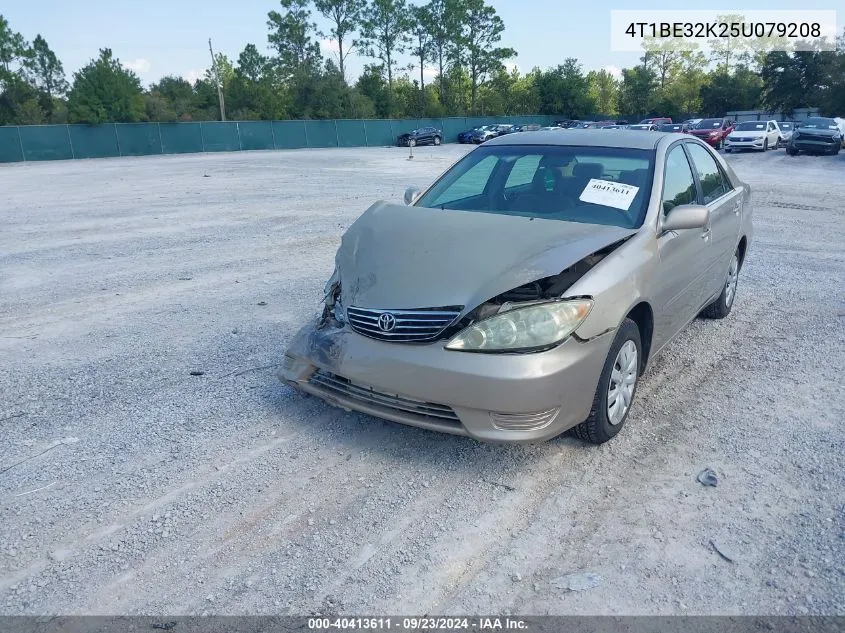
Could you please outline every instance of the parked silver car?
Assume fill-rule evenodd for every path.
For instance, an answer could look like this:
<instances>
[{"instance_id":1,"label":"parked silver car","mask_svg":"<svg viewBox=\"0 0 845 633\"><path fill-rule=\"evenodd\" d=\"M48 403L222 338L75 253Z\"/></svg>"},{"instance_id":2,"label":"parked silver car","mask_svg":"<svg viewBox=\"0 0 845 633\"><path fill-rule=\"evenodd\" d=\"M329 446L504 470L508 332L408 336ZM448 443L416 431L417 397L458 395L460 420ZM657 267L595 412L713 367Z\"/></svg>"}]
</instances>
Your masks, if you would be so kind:
<instances>
[{"instance_id":1,"label":"parked silver car","mask_svg":"<svg viewBox=\"0 0 845 633\"><path fill-rule=\"evenodd\" d=\"M787 145L793 134L795 125L793 122L788 122L782 121L777 123L781 133L780 136L780 145L783 146Z\"/></svg>"},{"instance_id":2,"label":"parked silver car","mask_svg":"<svg viewBox=\"0 0 845 633\"><path fill-rule=\"evenodd\" d=\"M493 441L540 441L574 428L577 436L597 444L611 439L626 422L641 374L651 359L699 313L711 318L727 317L735 301L738 277L752 235L750 190L716 152L690 135L575 129L563 134L530 132L493 139L461 158L424 192L406 191L406 206L379 201L348 227L337 253L335 271L326 284L324 310L294 336L285 354L280 380L338 406L406 424Z\"/></svg>"}]
</instances>

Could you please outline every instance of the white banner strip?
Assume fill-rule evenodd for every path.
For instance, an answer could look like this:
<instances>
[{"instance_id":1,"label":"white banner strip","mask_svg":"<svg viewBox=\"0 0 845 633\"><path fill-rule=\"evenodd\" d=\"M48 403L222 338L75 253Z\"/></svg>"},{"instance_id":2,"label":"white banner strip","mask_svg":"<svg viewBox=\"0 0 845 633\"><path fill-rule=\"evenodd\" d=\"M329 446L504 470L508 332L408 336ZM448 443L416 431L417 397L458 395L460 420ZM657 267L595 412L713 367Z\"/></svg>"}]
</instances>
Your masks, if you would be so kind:
<instances>
[{"instance_id":1,"label":"white banner strip","mask_svg":"<svg viewBox=\"0 0 845 633\"><path fill-rule=\"evenodd\" d=\"M662 10L611 10L611 50L615 52L643 52L648 47L658 51L681 50L722 51L734 49L739 53L746 51L757 53L765 51L834 50L838 32L836 10Z\"/></svg>"}]
</instances>

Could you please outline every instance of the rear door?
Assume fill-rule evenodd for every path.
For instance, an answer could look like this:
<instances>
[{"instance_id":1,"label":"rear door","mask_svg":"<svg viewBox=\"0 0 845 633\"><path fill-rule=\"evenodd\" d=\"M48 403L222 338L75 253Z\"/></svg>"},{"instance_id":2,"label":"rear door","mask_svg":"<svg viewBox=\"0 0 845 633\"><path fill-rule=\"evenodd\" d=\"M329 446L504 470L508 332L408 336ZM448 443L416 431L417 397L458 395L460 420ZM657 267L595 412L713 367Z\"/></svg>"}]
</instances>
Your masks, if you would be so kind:
<instances>
[{"instance_id":1,"label":"rear door","mask_svg":"<svg viewBox=\"0 0 845 633\"><path fill-rule=\"evenodd\" d=\"M663 232L657 239L660 263L655 291L655 348L659 348L689 322L696 315L704 300L707 263L710 259L711 235L708 228ZM661 198L662 218L668 217L676 207L697 203L698 196L697 183L684 148L685 143L679 142L668 150L664 168L664 180Z\"/></svg>"},{"instance_id":2,"label":"rear door","mask_svg":"<svg viewBox=\"0 0 845 633\"><path fill-rule=\"evenodd\" d=\"M737 246L740 232L742 212L742 189L733 189L730 182L709 150L694 142L685 142L699 187L699 203L707 206L710 212L711 234L711 246L708 252L707 267L705 279L705 301L720 290L725 280L731 258Z\"/></svg>"}]
</instances>

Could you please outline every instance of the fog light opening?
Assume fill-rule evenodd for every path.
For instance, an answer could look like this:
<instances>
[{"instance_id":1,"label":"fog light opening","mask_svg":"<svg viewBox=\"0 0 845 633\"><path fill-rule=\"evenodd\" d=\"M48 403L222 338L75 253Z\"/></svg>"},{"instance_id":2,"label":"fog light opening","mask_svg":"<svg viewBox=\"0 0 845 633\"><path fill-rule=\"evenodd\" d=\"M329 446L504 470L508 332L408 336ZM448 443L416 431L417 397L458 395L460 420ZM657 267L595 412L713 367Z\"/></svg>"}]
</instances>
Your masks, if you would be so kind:
<instances>
[{"instance_id":1,"label":"fog light opening","mask_svg":"<svg viewBox=\"0 0 845 633\"><path fill-rule=\"evenodd\" d=\"M496 429L510 431L535 431L543 429L549 426L554 420L560 410L559 406L554 408L537 412L513 414L515 413L510 413L490 412L491 422Z\"/></svg>"}]
</instances>

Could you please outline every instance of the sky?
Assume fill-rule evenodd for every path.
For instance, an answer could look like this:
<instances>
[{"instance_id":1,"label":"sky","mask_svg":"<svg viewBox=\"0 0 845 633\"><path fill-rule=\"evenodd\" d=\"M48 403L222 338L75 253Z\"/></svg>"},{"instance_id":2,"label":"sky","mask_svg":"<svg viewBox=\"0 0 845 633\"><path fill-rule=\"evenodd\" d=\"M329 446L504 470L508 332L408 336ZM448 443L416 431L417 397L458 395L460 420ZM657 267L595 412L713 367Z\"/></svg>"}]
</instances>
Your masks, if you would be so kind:
<instances>
[{"instance_id":1,"label":"sky","mask_svg":"<svg viewBox=\"0 0 845 633\"><path fill-rule=\"evenodd\" d=\"M29 42L41 33L63 63L68 78L98 54L100 48L109 47L125 66L136 72L146 86L166 75L182 76L191 81L201 76L210 65L208 38L212 38L215 51L225 53L234 61L247 43L253 43L267 53L267 12L280 8L277 0L241 0L237 3L214 0L149 0L139 3L116 0L3 0L0 9L13 30L20 32ZM526 73L536 66L543 68L554 67L568 57L578 57L586 71L604 68L618 76L621 68L637 64L639 54L634 52L613 52L610 48L610 9L678 9L677 1L653 0L617 0L611 4L567 3L556 0L488 0L504 21L505 27L501 45L515 48L519 55L508 62ZM797 5L790 0L746 0L739 5L743 9L795 9ZM353 80L371 59L354 55L348 59L347 79ZM840 1L806 0L800 4L802 9L832 9ZM321 44L324 56L332 56L333 43L324 40ZM328 31L328 24L315 12L312 16L321 28ZM845 21L845 11L838 11L839 28ZM686 8L714 8L708 2ZM428 69L426 75L434 77L434 69ZM733 13L737 9L725 9L724 13Z\"/></svg>"}]
</instances>

